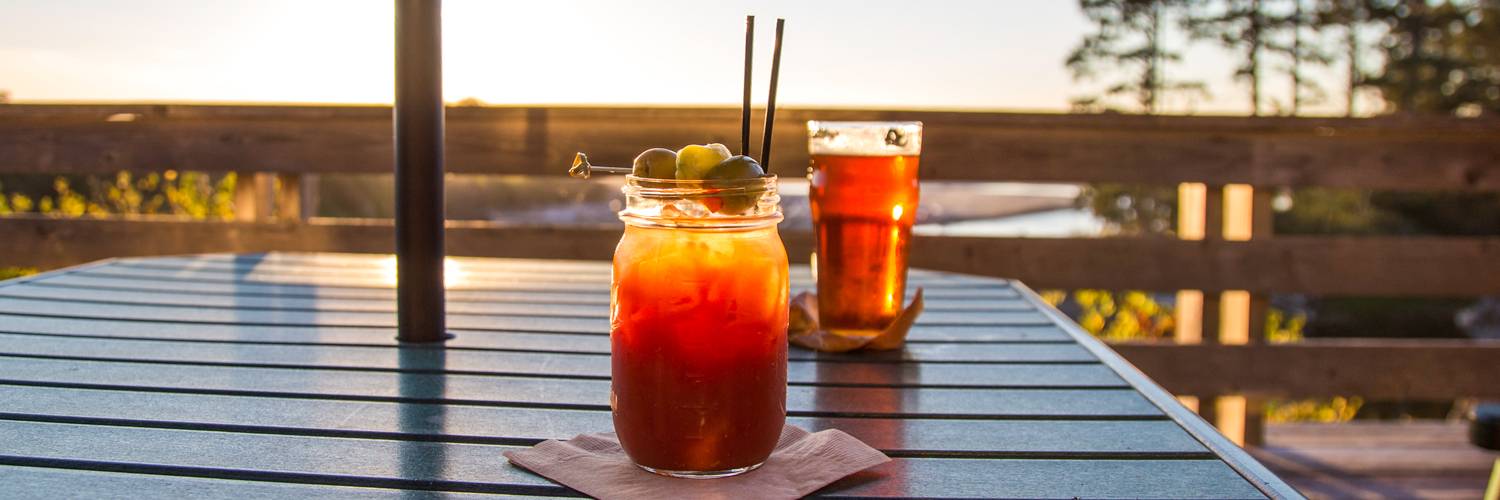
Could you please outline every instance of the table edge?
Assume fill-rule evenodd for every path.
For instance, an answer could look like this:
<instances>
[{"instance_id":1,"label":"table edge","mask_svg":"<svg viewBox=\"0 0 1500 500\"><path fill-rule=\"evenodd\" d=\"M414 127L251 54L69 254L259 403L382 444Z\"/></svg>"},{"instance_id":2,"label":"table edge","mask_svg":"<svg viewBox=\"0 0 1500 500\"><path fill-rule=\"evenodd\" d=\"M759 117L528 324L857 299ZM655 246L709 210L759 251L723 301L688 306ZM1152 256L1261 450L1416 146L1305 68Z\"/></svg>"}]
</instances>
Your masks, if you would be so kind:
<instances>
[{"instance_id":1,"label":"table edge","mask_svg":"<svg viewBox=\"0 0 1500 500\"><path fill-rule=\"evenodd\" d=\"M1178 403L1175 397L1111 349L1103 342L1084 330L1060 311L1046 302L1031 288L1018 280L1008 280L1022 298L1032 304L1040 313L1049 318L1080 345L1090 352L1186 431L1258 490L1271 499L1306 499L1303 495L1263 465L1242 448L1227 439L1210 424Z\"/></svg>"}]
</instances>

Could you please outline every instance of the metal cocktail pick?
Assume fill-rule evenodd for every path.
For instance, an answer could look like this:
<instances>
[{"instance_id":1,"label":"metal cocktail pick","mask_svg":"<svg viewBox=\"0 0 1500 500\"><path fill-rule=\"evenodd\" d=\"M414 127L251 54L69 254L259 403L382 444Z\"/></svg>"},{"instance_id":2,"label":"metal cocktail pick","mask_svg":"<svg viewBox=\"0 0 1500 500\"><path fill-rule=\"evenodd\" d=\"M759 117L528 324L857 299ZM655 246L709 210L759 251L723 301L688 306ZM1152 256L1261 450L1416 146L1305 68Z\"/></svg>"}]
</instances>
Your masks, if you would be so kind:
<instances>
[{"instance_id":1,"label":"metal cocktail pick","mask_svg":"<svg viewBox=\"0 0 1500 500\"><path fill-rule=\"evenodd\" d=\"M583 179L589 179L594 172L599 172L611 174L629 174L633 172L632 168L617 167L597 166L590 164L586 154L578 151L568 172L571 177Z\"/></svg>"}]
</instances>

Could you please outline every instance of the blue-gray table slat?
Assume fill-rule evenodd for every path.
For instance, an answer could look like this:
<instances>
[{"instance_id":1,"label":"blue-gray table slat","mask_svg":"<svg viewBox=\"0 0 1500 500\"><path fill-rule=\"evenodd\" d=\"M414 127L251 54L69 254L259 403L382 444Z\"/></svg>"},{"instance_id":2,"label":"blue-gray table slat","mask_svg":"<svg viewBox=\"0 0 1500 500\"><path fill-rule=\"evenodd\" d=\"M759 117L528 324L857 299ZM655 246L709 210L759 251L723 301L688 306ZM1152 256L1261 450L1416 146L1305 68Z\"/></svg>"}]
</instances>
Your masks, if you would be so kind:
<instances>
[{"instance_id":1,"label":"blue-gray table slat","mask_svg":"<svg viewBox=\"0 0 1500 500\"><path fill-rule=\"evenodd\" d=\"M228 276L241 280L277 282L284 277L299 280L318 280L329 279L328 283L336 283L344 280L386 282L393 269L392 265L337 269L308 265L290 265L277 263L239 264L210 263L184 264L146 260L133 262L119 261L111 263L110 267L154 271L159 275L173 277L204 277L219 279ZM447 269L462 280L477 283L515 281L549 283L580 283L609 284L611 271L608 266L592 266L588 268L560 268L545 265L535 266L516 265L499 268L488 268L467 264L450 264ZM1005 285L1003 281L958 275L939 275L931 273L908 273L908 285L937 288L958 287L978 287L985 288ZM793 267L789 277L794 285L808 286L815 283L809 269Z\"/></svg>"},{"instance_id":2,"label":"blue-gray table slat","mask_svg":"<svg viewBox=\"0 0 1500 500\"><path fill-rule=\"evenodd\" d=\"M320 344L374 346L395 346L393 328L331 328L201 324L145 321L122 321L0 314L0 331L9 332L97 338L126 338L196 342ZM1053 327L999 328L980 338L1002 342L1018 341L1022 344L945 344L949 342L977 341L964 327L935 327L914 329L913 335L924 337L900 351L843 355L811 352L799 349L790 350L791 360L948 363L961 362L1092 362L1092 357L1073 345L1055 342L1062 333ZM449 348L562 352L607 355L609 346L607 335L596 334L472 331L456 331L457 336L446 344ZM1051 346L1022 348L1032 341L1042 341Z\"/></svg>"},{"instance_id":3,"label":"blue-gray table slat","mask_svg":"<svg viewBox=\"0 0 1500 500\"><path fill-rule=\"evenodd\" d=\"M166 363L220 364L318 369L333 368L412 372L519 375L607 379L611 373L609 357L589 354L531 353L458 349L384 348L331 345L242 344L22 335L0 332L0 356L18 356L151 361ZM1102 364L964 364L866 363L856 362L819 364L813 361L802 360L789 362L789 382L802 385L944 386L1005 387L1128 387L1119 377Z\"/></svg>"},{"instance_id":4,"label":"blue-gray table slat","mask_svg":"<svg viewBox=\"0 0 1500 500\"><path fill-rule=\"evenodd\" d=\"M367 437L524 445L545 439L566 439L577 435L612 428L609 411L495 407L190 394L0 385L0 419L306 435ZM891 453L908 456L976 456L1009 457L1044 456L1136 458L1170 456L1211 457L1203 447L1169 420L1118 421L988 420L793 417L788 422L813 431L836 428L849 433L868 444Z\"/></svg>"},{"instance_id":5,"label":"blue-gray table slat","mask_svg":"<svg viewBox=\"0 0 1500 500\"><path fill-rule=\"evenodd\" d=\"M394 293L377 289L357 289L301 288L280 293L265 293L225 284L168 282L96 276L80 273L48 275L26 283L28 287L11 287L14 291L34 288L65 290L59 293L84 290L144 295L187 294L197 297L221 298L251 307L319 309L308 305L324 303L334 305L333 309L394 311ZM454 290L447 293L447 302L452 311L483 313L486 306L503 307L514 304L543 305L608 306L609 300L608 292L556 292L476 291ZM927 309L934 311L1004 311L1031 310L1032 306L1013 293L1000 297L927 297ZM908 299L915 295L915 290L909 290Z\"/></svg>"},{"instance_id":6,"label":"blue-gray table slat","mask_svg":"<svg viewBox=\"0 0 1500 500\"><path fill-rule=\"evenodd\" d=\"M21 358L17 357L0 362L0 382L135 389L150 388L182 391L422 402L441 402L482 405L598 409L608 409L609 382L604 380L557 379L505 376L450 375L333 370L311 370ZM787 410L792 415L829 416L898 416L912 418L948 418L965 416L979 418L1160 418L1160 410L1130 389L977 389L790 386L788 390Z\"/></svg>"},{"instance_id":7,"label":"blue-gray table slat","mask_svg":"<svg viewBox=\"0 0 1500 500\"><path fill-rule=\"evenodd\" d=\"M534 491L564 493L546 480L508 465L501 454L515 446L276 435L7 421L0 421L0 455L66 464L75 461L107 462L131 470L208 474L226 477L293 475L324 481L376 480L457 490L468 489L502 491L530 488ZM822 493L861 496L976 497L1205 498L1259 498L1260 494L1219 460L1096 460L899 458L833 485Z\"/></svg>"},{"instance_id":8,"label":"blue-gray table slat","mask_svg":"<svg viewBox=\"0 0 1500 500\"><path fill-rule=\"evenodd\" d=\"M148 305L299 311L394 313L394 300L372 299L324 299L246 295L190 293L135 289L117 289L59 284L51 280L40 280L24 286L0 289L0 296L86 302L125 303ZM586 317L608 317L607 296L592 303L555 303L528 297L514 297L513 300L485 302L454 302L448 304L448 314L492 315L536 313L538 306L545 306L547 314ZM1019 299L994 299L986 301L929 301L923 310L927 314L963 312L980 313L1031 311L1033 306Z\"/></svg>"},{"instance_id":9,"label":"blue-gray table slat","mask_svg":"<svg viewBox=\"0 0 1500 500\"><path fill-rule=\"evenodd\" d=\"M320 312L211 307L194 307L187 304L167 306L102 302L89 302L17 297L11 289L0 289L0 313L42 313L59 316L120 319L146 318L156 320L205 323L304 326L340 326L395 327L396 314L384 312ZM506 330L533 330L607 333L610 327L607 312L589 311L586 316L566 308L556 313L548 306L531 306L529 310L521 310L501 315L448 315L448 327L459 329ZM1035 311L1014 311L1010 312L939 312L923 315L916 323L925 326L1044 326L1053 324Z\"/></svg>"},{"instance_id":10,"label":"blue-gray table slat","mask_svg":"<svg viewBox=\"0 0 1500 500\"><path fill-rule=\"evenodd\" d=\"M388 254L283 253L273 252L257 254L206 254L183 256L138 257L114 259L110 263L143 266L160 266L170 268L208 268L321 269L384 270L391 266L392 256ZM450 257L447 259L465 270L495 271L520 270L544 270L552 272L588 272L608 274L612 265L609 261L509 258ZM954 281L977 281L996 282L1001 280L942 271L913 268L908 270L909 277L921 279L938 279ZM809 265L793 264L790 269L792 275L812 275Z\"/></svg>"},{"instance_id":11,"label":"blue-gray table slat","mask_svg":"<svg viewBox=\"0 0 1500 500\"><path fill-rule=\"evenodd\" d=\"M355 499L384 500L412 500L418 498L429 500L455 500L505 498L530 499L565 498L570 497L554 497L431 491L419 491L384 488L274 482L132 473L0 465L0 495L13 500L73 498L87 499L110 498L177 499L216 498L233 498L237 500L283 500L291 498L302 500L332 500Z\"/></svg>"},{"instance_id":12,"label":"blue-gray table slat","mask_svg":"<svg viewBox=\"0 0 1500 500\"><path fill-rule=\"evenodd\" d=\"M383 278L373 278L334 283L321 282L315 278L290 277L275 282L260 280L237 280L229 275L218 277L160 275L158 271L120 266L103 265L70 273L65 275L138 281L138 286L169 290L197 289L246 293L300 295L309 293L316 288L319 292L347 298L389 298L395 296L392 282ZM462 298L481 297L490 292L516 292L602 294L607 295L607 288L601 291L598 283L549 283L518 281L504 282L495 281L482 283L455 283L449 287L449 296ZM993 284L957 287L925 287L924 297L932 298L968 300L1018 297L1017 291L998 281ZM907 290L908 297L915 293L915 286ZM793 286L794 292L808 287Z\"/></svg>"},{"instance_id":13,"label":"blue-gray table slat","mask_svg":"<svg viewBox=\"0 0 1500 500\"><path fill-rule=\"evenodd\" d=\"M338 327L311 327L164 322L144 320L81 319L61 316L27 316L0 314L0 332L191 341L202 340L242 343L336 344L385 346L394 344L394 328ZM788 351L791 360L809 360L926 363L1031 363L1044 362L1067 363L1094 363L1096 357L1072 343L952 343L922 342L909 344L904 350L856 354L852 355L821 353L795 348ZM593 333L471 331L455 330L456 337L447 343L448 347L546 352L562 352L607 355L609 351L608 335ZM956 336L961 329L957 327L939 327L946 333Z\"/></svg>"}]
</instances>

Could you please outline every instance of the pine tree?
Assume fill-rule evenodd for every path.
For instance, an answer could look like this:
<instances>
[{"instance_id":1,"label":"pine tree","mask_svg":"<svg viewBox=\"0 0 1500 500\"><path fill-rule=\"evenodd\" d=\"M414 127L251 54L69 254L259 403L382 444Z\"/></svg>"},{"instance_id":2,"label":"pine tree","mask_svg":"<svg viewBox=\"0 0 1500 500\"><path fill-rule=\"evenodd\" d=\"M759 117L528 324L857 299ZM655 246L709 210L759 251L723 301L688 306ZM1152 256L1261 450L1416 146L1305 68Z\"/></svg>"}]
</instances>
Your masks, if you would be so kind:
<instances>
[{"instance_id":1,"label":"pine tree","mask_svg":"<svg viewBox=\"0 0 1500 500\"><path fill-rule=\"evenodd\" d=\"M1367 49L1360 33L1380 22L1375 18L1378 14L1370 0L1319 0L1316 9L1315 24L1320 31L1324 30L1337 29L1343 36L1341 49L1345 72L1345 116L1352 117L1356 115L1357 98L1361 89L1365 87L1368 77L1362 63L1362 54Z\"/></svg>"},{"instance_id":2,"label":"pine tree","mask_svg":"<svg viewBox=\"0 0 1500 500\"><path fill-rule=\"evenodd\" d=\"M1226 49L1241 54L1243 61L1235 72L1235 78L1247 81L1251 106L1251 115L1259 115L1261 107L1262 53L1267 46L1269 27L1262 0L1229 0L1221 2L1210 2L1206 0L1190 0L1188 13L1181 23L1193 40L1213 40Z\"/></svg>"},{"instance_id":3,"label":"pine tree","mask_svg":"<svg viewBox=\"0 0 1500 500\"><path fill-rule=\"evenodd\" d=\"M1371 12L1389 28L1380 43L1385 61L1382 70L1367 80L1371 87L1378 89L1391 111L1404 114L1422 113L1459 114L1470 116L1500 113L1500 51L1500 1L1429 4L1422 0L1402 0L1373 7Z\"/></svg>"},{"instance_id":4,"label":"pine tree","mask_svg":"<svg viewBox=\"0 0 1500 500\"><path fill-rule=\"evenodd\" d=\"M1283 68L1290 82L1289 109L1291 115L1298 115L1304 103L1321 101L1324 96L1323 88L1303 71L1308 66L1323 66L1332 62L1332 58L1314 35L1319 31L1315 8L1304 4L1304 0L1290 0L1285 14L1266 17L1266 24L1270 31L1282 35L1279 41L1274 37L1265 44L1269 52L1280 54L1287 62Z\"/></svg>"},{"instance_id":5,"label":"pine tree","mask_svg":"<svg viewBox=\"0 0 1500 500\"><path fill-rule=\"evenodd\" d=\"M1181 60L1181 54L1166 47L1163 40L1170 13L1180 5L1180 0L1080 0L1080 7L1095 28L1068 57L1065 64L1072 72L1075 79L1096 79L1107 73L1122 78L1105 89L1104 96L1131 95L1143 113L1158 113L1165 95L1175 92L1205 93L1202 83L1171 80L1166 75L1166 65ZM1098 106L1102 104L1100 96L1075 99L1075 106Z\"/></svg>"}]
</instances>

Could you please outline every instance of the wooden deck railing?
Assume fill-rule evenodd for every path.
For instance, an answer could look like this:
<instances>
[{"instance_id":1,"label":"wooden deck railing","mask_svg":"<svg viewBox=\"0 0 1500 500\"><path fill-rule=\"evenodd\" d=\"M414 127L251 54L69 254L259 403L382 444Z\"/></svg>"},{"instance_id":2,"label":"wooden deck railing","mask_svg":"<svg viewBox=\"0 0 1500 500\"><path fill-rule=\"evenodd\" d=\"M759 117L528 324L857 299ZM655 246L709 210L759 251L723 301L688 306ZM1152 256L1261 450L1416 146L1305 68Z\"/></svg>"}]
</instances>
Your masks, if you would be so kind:
<instances>
[{"instance_id":1,"label":"wooden deck railing","mask_svg":"<svg viewBox=\"0 0 1500 500\"><path fill-rule=\"evenodd\" d=\"M1162 384L1180 394L1327 395L1338 393L1411 398L1500 397L1494 366L1500 363L1500 344L1491 342L1315 341L1285 345L1254 345L1267 293L1404 296L1468 296L1500 293L1500 237L1270 236L1268 189L1260 189L1248 208L1226 204L1225 186L1240 184L1262 188L1314 186L1395 190L1500 191L1500 122L1435 118L1334 119L1128 116L783 109L777 114L777 171L800 176L806 162L804 120L921 120L927 125L921 175L923 181L1114 182L1173 186L1197 182L1206 203L1183 205L1184 215L1199 220L1201 240L1156 237L1066 238L918 237L912 251L912 266L1021 279L1035 288L1097 288L1204 291L1205 310L1187 320L1205 346L1119 345L1119 349ZM65 219L35 216L0 218L0 264L56 267L111 256L199 252L280 250L390 252L393 238L389 221L307 218L310 200L302 188L324 173L389 173L392 149L389 107L332 107L129 105L0 105L0 173L53 173L182 170L242 172L235 221L193 222L155 218ZM453 173L557 175L580 147L600 164L626 164L644 146L732 141L737 137L737 110L705 108L549 108L452 108L448 115L447 169ZM608 259L618 228L527 227L451 221L447 247L453 255ZM1249 291L1249 314L1218 314L1218 292ZM809 234L785 234L793 258L810 254ZM1234 212L1254 230L1238 236L1225 233L1225 211ZM284 187L273 195L272 177Z\"/></svg>"}]
</instances>

